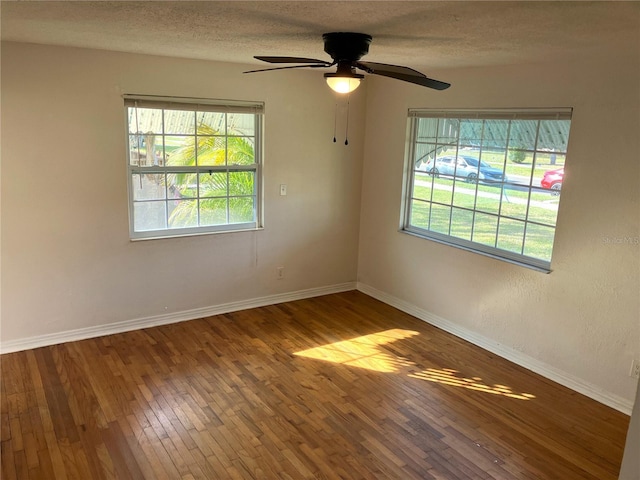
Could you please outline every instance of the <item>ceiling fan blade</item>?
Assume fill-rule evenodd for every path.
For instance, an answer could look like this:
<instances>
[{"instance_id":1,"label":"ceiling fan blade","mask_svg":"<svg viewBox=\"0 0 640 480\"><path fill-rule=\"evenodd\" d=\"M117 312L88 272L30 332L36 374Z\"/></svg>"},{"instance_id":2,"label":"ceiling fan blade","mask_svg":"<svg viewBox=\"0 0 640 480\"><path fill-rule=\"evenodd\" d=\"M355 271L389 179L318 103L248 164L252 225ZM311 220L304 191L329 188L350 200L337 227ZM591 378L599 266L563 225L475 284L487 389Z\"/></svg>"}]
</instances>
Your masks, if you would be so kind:
<instances>
[{"instance_id":1,"label":"ceiling fan blade","mask_svg":"<svg viewBox=\"0 0 640 480\"><path fill-rule=\"evenodd\" d=\"M392 78L438 90L443 90L449 88L451 84L428 78L422 73L408 67L371 62L356 62L355 66L371 74L384 76Z\"/></svg>"},{"instance_id":2,"label":"ceiling fan blade","mask_svg":"<svg viewBox=\"0 0 640 480\"><path fill-rule=\"evenodd\" d=\"M384 72L378 71L372 73L375 74L392 78L419 85L438 90L444 90L452 86L448 83L429 78L425 76L419 76L399 74L394 73L390 72Z\"/></svg>"},{"instance_id":3,"label":"ceiling fan blade","mask_svg":"<svg viewBox=\"0 0 640 480\"><path fill-rule=\"evenodd\" d=\"M408 67L388 64L372 62L364 62L358 61L355 65L356 67L369 73L376 73L379 71L383 71L390 72L407 75L412 75L421 76L425 77L425 75L418 71Z\"/></svg>"},{"instance_id":4,"label":"ceiling fan blade","mask_svg":"<svg viewBox=\"0 0 640 480\"><path fill-rule=\"evenodd\" d=\"M269 63L300 63L323 64L328 64L331 63L324 60L299 57L273 56L254 56L255 59L263 61Z\"/></svg>"},{"instance_id":5,"label":"ceiling fan blade","mask_svg":"<svg viewBox=\"0 0 640 480\"><path fill-rule=\"evenodd\" d=\"M308 65L297 65L281 67L278 67L262 69L253 70L242 72L245 73L251 73L267 71L278 70L288 69L307 68L324 68L332 66L332 64L323 64L319 65L313 64Z\"/></svg>"}]
</instances>

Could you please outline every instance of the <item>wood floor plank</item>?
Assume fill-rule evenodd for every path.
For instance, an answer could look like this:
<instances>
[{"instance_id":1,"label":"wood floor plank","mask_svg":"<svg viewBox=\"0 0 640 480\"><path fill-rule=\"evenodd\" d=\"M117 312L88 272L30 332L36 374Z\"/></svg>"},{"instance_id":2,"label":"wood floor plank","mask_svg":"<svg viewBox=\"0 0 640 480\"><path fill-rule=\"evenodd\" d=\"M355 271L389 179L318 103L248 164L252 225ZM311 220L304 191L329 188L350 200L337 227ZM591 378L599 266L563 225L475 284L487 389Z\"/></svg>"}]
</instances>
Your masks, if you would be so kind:
<instances>
[{"instance_id":1,"label":"wood floor plank","mask_svg":"<svg viewBox=\"0 0 640 480\"><path fill-rule=\"evenodd\" d=\"M207 318L0 356L0 409L2 477L33 479L291 479L362 480L366 479L607 480L617 479L629 418L624 415L358 292L353 291L220 315Z\"/></svg>"}]
</instances>

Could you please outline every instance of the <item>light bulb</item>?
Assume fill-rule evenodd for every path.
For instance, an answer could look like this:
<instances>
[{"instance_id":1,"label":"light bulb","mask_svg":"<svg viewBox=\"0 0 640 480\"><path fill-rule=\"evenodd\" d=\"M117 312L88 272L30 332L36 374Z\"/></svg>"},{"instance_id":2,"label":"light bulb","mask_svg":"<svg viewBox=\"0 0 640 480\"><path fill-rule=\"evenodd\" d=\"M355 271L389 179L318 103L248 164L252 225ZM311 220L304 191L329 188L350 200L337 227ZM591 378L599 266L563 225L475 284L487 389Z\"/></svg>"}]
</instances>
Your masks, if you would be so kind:
<instances>
[{"instance_id":1,"label":"light bulb","mask_svg":"<svg viewBox=\"0 0 640 480\"><path fill-rule=\"evenodd\" d=\"M326 81L329 87L336 92L342 94L349 93L355 90L360 85L361 79L359 78L348 77L332 76L326 76Z\"/></svg>"}]
</instances>

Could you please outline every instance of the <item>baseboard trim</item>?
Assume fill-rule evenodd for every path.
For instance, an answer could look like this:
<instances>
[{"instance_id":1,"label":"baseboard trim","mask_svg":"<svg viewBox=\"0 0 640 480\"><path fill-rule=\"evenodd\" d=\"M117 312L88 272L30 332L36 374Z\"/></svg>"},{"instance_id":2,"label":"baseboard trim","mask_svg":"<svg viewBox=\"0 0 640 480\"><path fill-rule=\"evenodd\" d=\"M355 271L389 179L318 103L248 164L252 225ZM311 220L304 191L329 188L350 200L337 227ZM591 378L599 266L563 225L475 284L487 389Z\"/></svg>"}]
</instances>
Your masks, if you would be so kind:
<instances>
[{"instance_id":1,"label":"baseboard trim","mask_svg":"<svg viewBox=\"0 0 640 480\"><path fill-rule=\"evenodd\" d=\"M625 414L631 415L633 401L617 396L583 380L553 367L523 353L512 349L493 340L467 329L403 300L363 283L357 282L357 290L443 330L538 374Z\"/></svg>"},{"instance_id":2,"label":"baseboard trim","mask_svg":"<svg viewBox=\"0 0 640 480\"><path fill-rule=\"evenodd\" d=\"M348 291L357 289L355 281L328 286L308 289L245 300L189 310L135 319L114 323L21 339L4 342L0 342L0 353L8 353L97 337L196 319L253 308Z\"/></svg>"}]
</instances>

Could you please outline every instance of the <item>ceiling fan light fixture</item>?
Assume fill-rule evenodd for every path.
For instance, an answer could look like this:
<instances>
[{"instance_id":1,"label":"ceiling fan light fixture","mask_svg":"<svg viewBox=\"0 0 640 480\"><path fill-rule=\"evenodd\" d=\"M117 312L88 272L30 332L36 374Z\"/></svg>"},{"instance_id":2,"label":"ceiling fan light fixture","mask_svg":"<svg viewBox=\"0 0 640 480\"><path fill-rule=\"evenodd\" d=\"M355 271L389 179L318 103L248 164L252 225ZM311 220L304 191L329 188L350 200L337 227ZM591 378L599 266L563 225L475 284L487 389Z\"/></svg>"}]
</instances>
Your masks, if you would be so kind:
<instances>
[{"instance_id":1,"label":"ceiling fan light fixture","mask_svg":"<svg viewBox=\"0 0 640 480\"><path fill-rule=\"evenodd\" d=\"M325 78L328 85L331 89L338 93L343 94L350 93L356 89L357 89L361 82L361 78L364 78L364 75L359 75L356 77L348 77L335 73L337 74L325 74Z\"/></svg>"},{"instance_id":2,"label":"ceiling fan light fixture","mask_svg":"<svg viewBox=\"0 0 640 480\"><path fill-rule=\"evenodd\" d=\"M364 78L364 75L355 73L355 69L347 62L339 62L337 70L335 73L328 73L324 74L325 79L329 87L336 92L342 94L352 93L360 84L362 78Z\"/></svg>"}]
</instances>

